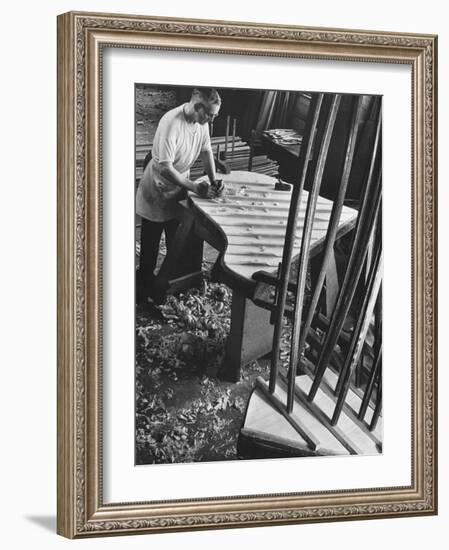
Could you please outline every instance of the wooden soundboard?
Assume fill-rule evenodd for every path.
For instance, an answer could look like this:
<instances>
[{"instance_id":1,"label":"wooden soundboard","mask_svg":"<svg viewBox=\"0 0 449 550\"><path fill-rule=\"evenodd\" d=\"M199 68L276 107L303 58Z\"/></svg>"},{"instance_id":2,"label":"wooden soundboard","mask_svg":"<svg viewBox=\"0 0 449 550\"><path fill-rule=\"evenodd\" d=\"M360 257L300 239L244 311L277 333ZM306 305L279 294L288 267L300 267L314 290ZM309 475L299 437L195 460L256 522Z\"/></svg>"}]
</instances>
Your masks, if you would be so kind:
<instances>
[{"instance_id":1,"label":"wooden soundboard","mask_svg":"<svg viewBox=\"0 0 449 550\"><path fill-rule=\"evenodd\" d=\"M290 203L291 191L279 191L275 189L276 179L257 173L240 171L222 175L225 185L225 192L221 198L201 198L191 192L189 199L191 206L198 210L203 224L214 224L222 230L224 242L224 252L223 261L228 270L239 278L252 279L253 274L259 270L276 271L282 256L288 213ZM319 197L311 240L311 250L318 249L326 234L333 203L325 198ZM308 197L308 193L304 191L302 197L301 208L298 221L294 252L299 255L302 231ZM344 206L340 220L340 228L349 230L358 213L353 209Z\"/></svg>"}]
</instances>

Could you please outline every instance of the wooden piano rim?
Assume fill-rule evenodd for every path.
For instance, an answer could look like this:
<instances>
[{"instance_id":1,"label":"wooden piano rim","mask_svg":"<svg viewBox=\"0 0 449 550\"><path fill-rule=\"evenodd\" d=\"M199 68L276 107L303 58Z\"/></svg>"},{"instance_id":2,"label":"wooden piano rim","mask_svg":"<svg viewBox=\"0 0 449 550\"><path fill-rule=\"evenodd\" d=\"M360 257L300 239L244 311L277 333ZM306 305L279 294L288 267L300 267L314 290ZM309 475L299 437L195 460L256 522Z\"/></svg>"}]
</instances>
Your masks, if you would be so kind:
<instances>
[{"instance_id":1,"label":"wooden piano rim","mask_svg":"<svg viewBox=\"0 0 449 550\"><path fill-rule=\"evenodd\" d=\"M217 261L220 265L220 267L225 276L220 282L227 284L231 288L238 286L241 291L243 289L248 296L252 295L255 289L257 283L255 280L247 278L231 269L224 261L224 257L229 244L227 236L222 227L218 224L203 210L198 206L195 203L189 195L187 201L188 207L194 211L196 220L202 223L205 217L214 227L214 228L221 237L224 245L222 250L219 251L219 256Z\"/></svg>"}]
</instances>

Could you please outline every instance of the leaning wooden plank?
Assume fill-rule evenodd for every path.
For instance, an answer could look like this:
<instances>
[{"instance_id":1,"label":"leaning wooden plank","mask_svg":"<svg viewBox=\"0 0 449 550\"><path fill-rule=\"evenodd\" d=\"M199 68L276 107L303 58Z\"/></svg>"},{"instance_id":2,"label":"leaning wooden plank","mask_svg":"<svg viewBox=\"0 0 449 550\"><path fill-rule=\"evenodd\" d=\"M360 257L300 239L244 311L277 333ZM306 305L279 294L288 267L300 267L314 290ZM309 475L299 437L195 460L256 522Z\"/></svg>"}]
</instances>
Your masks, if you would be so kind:
<instances>
[{"instance_id":1,"label":"leaning wooden plank","mask_svg":"<svg viewBox=\"0 0 449 550\"><path fill-rule=\"evenodd\" d=\"M318 428L316 420L309 414L304 414L303 410L298 406L293 408L292 413L288 414L285 407L286 397L286 393L280 385L276 385L274 393L270 391L265 380L258 376L255 384L278 412L287 420L304 440L309 448L313 450L318 448L320 444L320 440L316 435L314 428ZM307 420L312 429L304 425Z\"/></svg>"},{"instance_id":2,"label":"leaning wooden plank","mask_svg":"<svg viewBox=\"0 0 449 550\"><path fill-rule=\"evenodd\" d=\"M356 105L353 105L352 119L347 138L345 160L342 169L338 191L337 197L333 204L323 251L320 270L314 286L314 290L306 314L299 345L299 355L304 350L305 342L312 323L324 283L334 252L334 246L340 219L345 216L344 202L354 157L355 146L360 125L361 118L363 114L363 103L362 96L360 96Z\"/></svg>"},{"instance_id":3,"label":"leaning wooden plank","mask_svg":"<svg viewBox=\"0 0 449 550\"><path fill-rule=\"evenodd\" d=\"M285 406L287 395L285 383L278 379L274 394L270 392L266 381L260 377L256 379L255 389L259 390L268 404L257 409L251 414L250 403L248 407L248 411L244 426L285 436L286 434L296 432L297 436L290 435L290 439L299 441L298 435L306 443L309 449L322 452L326 451L330 454L351 454L315 416L297 399L291 414L287 414ZM305 433L314 441L314 446L311 446ZM286 427L285 422L290 424L291 429Z\"/></svg>"},{"instance_id":4,"label":"leaning wooden plank","mask_svg":"<svg viewBox=\"0 0 449 550\"><path fill-rule=\"evenodd\" d=\"M374 364L371 369L364 395L360 409L358 415L358 419L363 420L366 413L372 396L376 381L377 381L381 371L382 355L382 345L381 345L376 356Z\"/></svg>"},{"instance_id":5,"label":"leaning wooden plank","mask_svg":"<svg viewBox=\"0 0 449 550\"><path fill-rule=\"evenodd\" d=\"M243 425L240 431L238 443L238 456L246 455L255 458L314 456L347 455L350 453L342 446L329 449L322 447L312 451L305 441L292 426L272 405L259 388L254 388L249 397ZM252 443L248 452L244 452L242 448L246 442Z\"/></svg>"},{"instance_id":6,"label":"leaning wooden plank","mask_svg":"<svg viewBox=\"0 0 449 550\"><path fill-rule=\"evenodd\" d=\"M304 298L308 264L310 252L310 247L319 193L331 139L341 99L340 94L335 94L332 101L320 147L311 190L309 193L302 235L301 245L298 263L292 334L290 346L290 361L288 377L288 393L287 410L292 411L295 389L295 380L299 358L299 345L301 333L301 326L303 315Z\"/></svg>"},{"instance_id":7,"label":"leaning wooden plank","mask_svg":"<svg viewBox=\"0 0 449 550\"><path fill-rule=\"evenodd\" d=\"M370 270L368 283L366 291L356 324L353 331L350 344L345 362L340 374L336 389L338 399L332 421L336 424L348 391L352 374L359 360L369 327L380 287L382 278L382 255L379 244L378 252Z\"/></svg>"},{"instance_id":8,"label":"leaning wooden plank","mask_svg":"<svg viewBox=\"0 0 449 550\"><path fill-rule=\"evenodd\" d=\"M356 442L352 441L348 438L347 433L342 430L337 426L332 426L328 408L325 403L323 407L323 400L326 401L325 394L319 395L319 399L312 403L308 402L306 393L301 387L301 380L304 376L296 376L294 393L295 399L299 400L304 407L308 408L311 412L332 434L350 454L363 454L363 450ZM280 375L280 379L284 384L286 388L288 383L288 378L281 371Z\"/></svg>"},{"instance_id":9,"label":"leaning wooden plank","mask_svg":"<svg viewBox=\"0 0 449 550\"><path fill-rule=\"evenodd\" d=\"M380 154L378 148L372 159L367 184L365 190L361 208L357 221L351 253L347 265L345 274L331 319L330 327L325 339L316 369L315 378L308 399L313 400L325 371L329 363L329 359L345 320L360 277L367 250L367 245L374 225L381 201L381 177ZM380 133L380 124L379 122L377 138L377 143Z\"/></svg>"},{"instance_id":10,"label":"leaning wooden plank","mask_svg":"<svg viewBox=\"0 0 449 550\"><path fill-rule=\"evenodd\" d=\"M370 426L370 430L374 431L376 428L379 420L381 416L382 406L382 378L380 378L379 381L377 394L376 399L376 403L374 412L371 421Z\"/></svg>"},{"instance_id":11,"label":"leaning wooden plank","mask_svg":"<svg viewBox=\"0 0 449 550\"><path fill-rule=\"evenodd\" d=\"M362 428L363 424L358 420L356 416L349 415L343 411L336 426L331 424L331 417L335 406L335 402L330 395L329 395L320 388L313 403L309 403L307 399L307 395L312 383L312 379L306 374L297 377L296 386L296 394L313 406L311 410L325 423L327 427L336 437L345 439L347 448L352 448L356 450L356 454L371 455L379 454L382 449L381 443L369 430Z\"/></svg>"},{"instance_id":12,"label":"leaning wooden plank","mask_svg":"<svg viewBox=\"0 0 449 550\"><path fill-rule=\"evenodd\" d=\"M359 425L366 435L372 438L375 444L380 448L382 439L382 421L378 422L375 430L371 431L369 426L375 409L369 404L365 417L365 420L360 422ZM356 422L357 420L357 411L359 410L362 400L360 396L350 387L343 409L344 413ZM330 367L325 373L320 389L331 399L336 403L335 389L338 377ZM304 365L302 365L309 378L313 381L313 374L312 365L306 360Z\"/></svg>"}]
</instances>

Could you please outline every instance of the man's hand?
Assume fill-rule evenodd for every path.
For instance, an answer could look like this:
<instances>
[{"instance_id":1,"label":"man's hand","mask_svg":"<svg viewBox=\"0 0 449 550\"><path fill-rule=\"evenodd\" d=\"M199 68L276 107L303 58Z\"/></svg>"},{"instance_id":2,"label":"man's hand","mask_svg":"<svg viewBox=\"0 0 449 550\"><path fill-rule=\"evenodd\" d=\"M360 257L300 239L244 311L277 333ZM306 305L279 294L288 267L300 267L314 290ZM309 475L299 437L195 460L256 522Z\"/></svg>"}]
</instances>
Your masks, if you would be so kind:
<instances>
[{"instance_id":1,"label":"man's hand","mask_svg":"<svg viewBox=\"0 0 449 550\"><path fill-rule=\"evenodd\" d=\"M206 180L202 180L197 182L194 184L194 191L198 196L203 197L207 197L209 193L210 185L210 183Z\"/></svg>"},{"instance_id":2,"label":"man's hand","mask_svg":"<svg viewBox=\"0 0 449 550\"><path fill-rule=\"evenodd\" d=\"M221 196L224 190L224 183L222 179L218 179L213 181L212 180L211 187L214 194L214 195L218 197Z\"/></svg>"},{"instance_id":3,"label":"man's hand","mask_svg":"<svg viewBox=\"0 0 449 550\"><path fill-rule=\"evenodd\" d=\"M194 183L194 192L201 197L206 198L216 198L221 196L223 192L224 188L224 184L222 180L213 180L212 183L205 179L199 181Z\"/></svg>"}]
</instances>

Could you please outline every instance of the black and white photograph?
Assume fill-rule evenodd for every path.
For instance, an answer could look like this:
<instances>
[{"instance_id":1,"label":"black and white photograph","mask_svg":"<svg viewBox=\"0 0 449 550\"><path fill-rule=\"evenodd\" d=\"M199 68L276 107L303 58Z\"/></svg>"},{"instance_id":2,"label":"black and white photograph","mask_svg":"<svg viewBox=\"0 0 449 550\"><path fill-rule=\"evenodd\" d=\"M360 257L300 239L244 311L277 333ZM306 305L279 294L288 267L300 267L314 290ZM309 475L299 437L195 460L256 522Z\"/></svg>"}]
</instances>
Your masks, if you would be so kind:
<instances>
[{"instance_id":1,"label":"black and white photograph","mask_svg":"<svg viewBox=\"0 0 449 550\"><path fill-rule=\"evenodd\" d=\"M112 0L67 0L35 2L16 1L4 4L2 42L2 262L2 497L3 548L45 550L90 550L101 545L129 550L275 550L281 546L376 550L398 541L407 550L440 550L449 536L449 451L448 346L449 261L445 235L449 233L449 154L449 101L449 33L444 3L434 0L404 4L383 0L366 6L355 0L269 3Z\"/></svg>"},{"instance_id":2,"label":"black and white photograph","mask_svg":"<svg viewBox=\"0 0 449 550\"><path fill-rule=\"evenodd\" d=\"M135 284L136 433L135 460L138 465L250 459L382 454L382 192L381 96L297 91L135 84L136 279Z\"/></svg>"}]
</instances>

